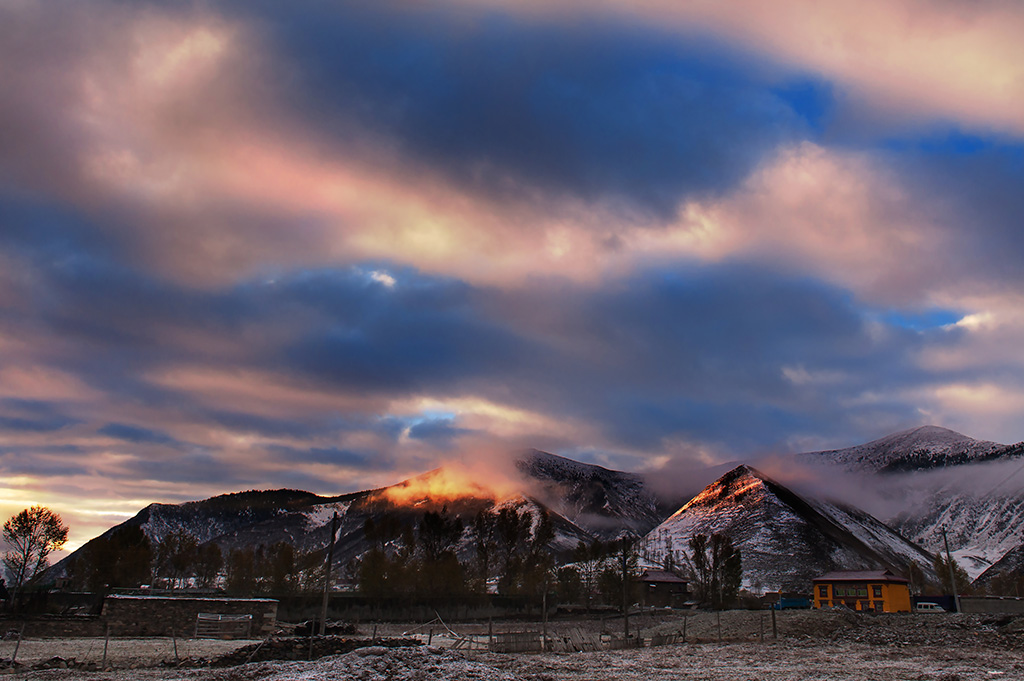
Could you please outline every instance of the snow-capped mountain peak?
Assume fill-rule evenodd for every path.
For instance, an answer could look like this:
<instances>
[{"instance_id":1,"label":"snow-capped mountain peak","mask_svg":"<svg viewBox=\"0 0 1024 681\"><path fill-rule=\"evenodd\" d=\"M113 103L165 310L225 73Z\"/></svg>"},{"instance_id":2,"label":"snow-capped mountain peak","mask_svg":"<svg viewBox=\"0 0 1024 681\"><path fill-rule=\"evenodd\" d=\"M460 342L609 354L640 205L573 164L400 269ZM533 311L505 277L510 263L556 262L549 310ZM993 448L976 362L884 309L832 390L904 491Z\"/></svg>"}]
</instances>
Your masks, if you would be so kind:
<instances>
[{"instance_id":1,"label":"snow-capped mountain peak","mask_svg":"<svg viewBox=\"0 0 1024 681\"><path fill-rule=\"evenodd\" d=\"M931 556L864 511L836 504L807 500L750 466L740 465L716 480L645 537L645 551L654 560L667 558L666 552L686 551L690 539L697 534L708 535L719 533L729 536L741 551L744 569L744 583L753 588L807 589L814 576L836 570L888 568L903 574L913 562L926 574L931 574ZM672 560L677 564L684 562L673 555Z\"/></svg>"},{"instance_id":2,"label":"snow-capped mountain peak","mask_svg":"<svg viewBox=\"0 0 1024 681\"><path fill-rule=\"evenodd\" d=\"M659 510L657 500L639 475L609 469L576 461L538 450L528 450L517 459L516 467L524 477L532 495L557 512L601 538L611 538L625 531L643 534L659 522L664 516Z\"/></svg>"},{"instance_id":3,"label":"snow-capped mountain peak","mask_svg":"<svg viewBox=\"0 0 1024 681\"><path fill-rule=\"evenodd\" d=\"M798 455L798 460L810 463L833 463L841 465L850 470L890 472L928 469L962 464L989 458L1004 450L1006 446L994 442L977 440L949 429L932 425L926 425L891 434L865 444L842 449L813 452Z\"/></svg>"}]
</instances>

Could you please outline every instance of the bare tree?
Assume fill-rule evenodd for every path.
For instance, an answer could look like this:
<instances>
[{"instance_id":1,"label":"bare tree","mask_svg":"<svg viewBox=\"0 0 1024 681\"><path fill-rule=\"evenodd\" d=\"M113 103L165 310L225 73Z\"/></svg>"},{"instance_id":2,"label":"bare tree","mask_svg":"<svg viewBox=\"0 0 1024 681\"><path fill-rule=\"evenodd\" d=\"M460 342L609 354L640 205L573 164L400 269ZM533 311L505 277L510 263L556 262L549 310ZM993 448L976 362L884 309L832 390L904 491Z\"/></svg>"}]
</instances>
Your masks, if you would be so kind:
<instances>
[{"instance_id":1,"label":"bare tree","mask_svg":"<svg viewBox=\"0 0 1024 681\"><path fill-rule=\"evenodd\" d=\"M24 585L39 576L48 566L48 554L61 548L67 541L69 528L63 524L61 517L46 507L34 506L29 509L24 510L7 520L3 527L3 537L9 548L4 556L3 561L13 581L13 589L15 593Z\"/></svg>"},{"instance_id":2,"label":"bare tree","mask_svg":"<svg viewBox=\"0 0 1024 681\"><path fill-rule=\"evenodd\" d=\"M742 563L740 550L734 546L730 537L716 533L709 537L699 534L692 536L689 542L691 556L684 556L695 585L695 596L702 605L717 609L721 609L735 600L742 581Z\"/></svg>"},{"instance_id":3,"label":"bare tree","mask_svg":"<svg viewBox=\"0 0 1024 681\"><path fill-rule=\"evenodd\" d=\"M157 574L168 578L168 586L173 589L179 586L186 586L188 579L194 572L198 554L198 540L184 529L177 529L164 536L156 547L156 554Z\"/></svg>"}]
</instances>

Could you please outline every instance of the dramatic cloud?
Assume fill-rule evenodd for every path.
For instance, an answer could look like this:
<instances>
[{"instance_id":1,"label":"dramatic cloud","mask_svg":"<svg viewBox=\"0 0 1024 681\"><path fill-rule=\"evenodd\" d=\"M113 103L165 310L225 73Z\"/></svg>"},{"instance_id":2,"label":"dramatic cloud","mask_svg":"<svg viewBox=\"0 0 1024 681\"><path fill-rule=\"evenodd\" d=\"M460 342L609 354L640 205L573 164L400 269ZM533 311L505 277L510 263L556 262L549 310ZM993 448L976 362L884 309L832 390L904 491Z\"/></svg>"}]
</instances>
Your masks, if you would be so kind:
<instances>
[{"instance_id":1,"label":"dramatic cloud","mask_svg":"<svg viewBox=\"0 0 1024 681\"><path fill-rule=\"evenodd\" d=\"M893 117L908 122L958 121L972 127L1021 135L1024 131L1024 64L1019 36L1024 27L1024 8L1011 0L964 2L957 0L868 0L822 4L811 0L784 0L767 4L751 0L730 3L653 1L640 3L610 0L600 6L607 12L660 30L675 29L684 38L710 34L794 67L817 73L840 84L848 93L849 107L876 119ZM571 25L594 10L593 4L572 0L549 1L460 0L460 4L531 14Z\"/></svg>"},{"instance_id":2,"label":"dramatic cloud","mask_svg":"<svg viewBox=\"0 0 1024 681\"><path fill-rule=\"evenodd\" d=\"M506 476L509 451L534 446L606 465L680 478L734 459L853 444L929 421L992 440L1023 441L1018 415L1024 402L1022 287L1022 11L1013 3L661 3L376 3L81 3L0 2L0 429L1 513L42 502L68 514L78 543L152 501L181 501L243 488L298 487L326 494L384 485L446 463Z\"/></svg>"}]
</instances>

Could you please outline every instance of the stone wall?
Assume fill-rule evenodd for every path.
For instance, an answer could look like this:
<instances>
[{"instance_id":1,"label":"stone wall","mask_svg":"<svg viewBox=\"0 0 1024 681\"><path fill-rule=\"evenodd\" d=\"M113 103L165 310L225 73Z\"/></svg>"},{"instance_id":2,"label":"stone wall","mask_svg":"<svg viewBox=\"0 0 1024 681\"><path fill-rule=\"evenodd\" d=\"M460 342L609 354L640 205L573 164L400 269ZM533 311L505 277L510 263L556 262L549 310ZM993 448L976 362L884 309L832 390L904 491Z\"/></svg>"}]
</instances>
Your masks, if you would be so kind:
<instances>
[{"instance_id":1,"label":"stone wall","mask_svg":"<svg viewBox=\"0 0 1024 681\"><path fill-rule=\"evenodd\" d=\"M490 618L540 618L540 600L532 601L526 597L493 595L457 600L440 600L415 602L403 597L375 599L352 593L334 593L330 595L327 620L356 622L369 621L427 621L439 616L446 621L486 620ZM281 596L278 615L281 621L295 623L321 618L322 595Z\"/></svg>"},{"instance_id":2,"label":"stone wall","mask_svg":"<svg viewBox=\"0 0 1024 681\"><path fill-rule=\"evenodd\" d=\"M972 597L962 596L960 600L961 612L966 613L991 613L1024 614L1024 599L1011 597Z\"/></svg>"},{"instance_id":3,"label":"stone wall","mask_svg":"<svg viewBox=\"0 0 1024 681\"><path fill-rule=\"evenodd\" d=\"M252 615L250 637L263 638L276 630L278 601L270 599L191 598L167 598L147 596L123 596L117 595L107 597L104 602L101 617L109 625L111 636L169 636L173 634L184 637L191 637L194 633L198 613L206 613L228 615Z\"/></svg>"}]
</instances>

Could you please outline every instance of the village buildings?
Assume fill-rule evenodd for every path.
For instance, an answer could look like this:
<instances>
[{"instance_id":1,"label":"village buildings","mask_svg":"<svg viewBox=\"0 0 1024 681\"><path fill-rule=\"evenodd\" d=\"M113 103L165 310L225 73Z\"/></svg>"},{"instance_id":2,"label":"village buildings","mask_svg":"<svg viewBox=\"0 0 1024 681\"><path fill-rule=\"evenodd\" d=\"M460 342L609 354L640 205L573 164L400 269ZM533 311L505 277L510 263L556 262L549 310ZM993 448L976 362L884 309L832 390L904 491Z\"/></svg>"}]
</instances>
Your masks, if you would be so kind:
<instances>
[{"instance_id":1,"label":"village buildings","mask_svg":"<svg viewBox=\"0 0 1024 681\"><path fill-rule=\"evenodd\" d=\"M887 570L876 570L872 571L853 571L831 572L813 580L814 608L824 608L842 606L859 611L890 612L911 612L911 603L908 580L898 576Z\"/></svg>"}]
</instances>

